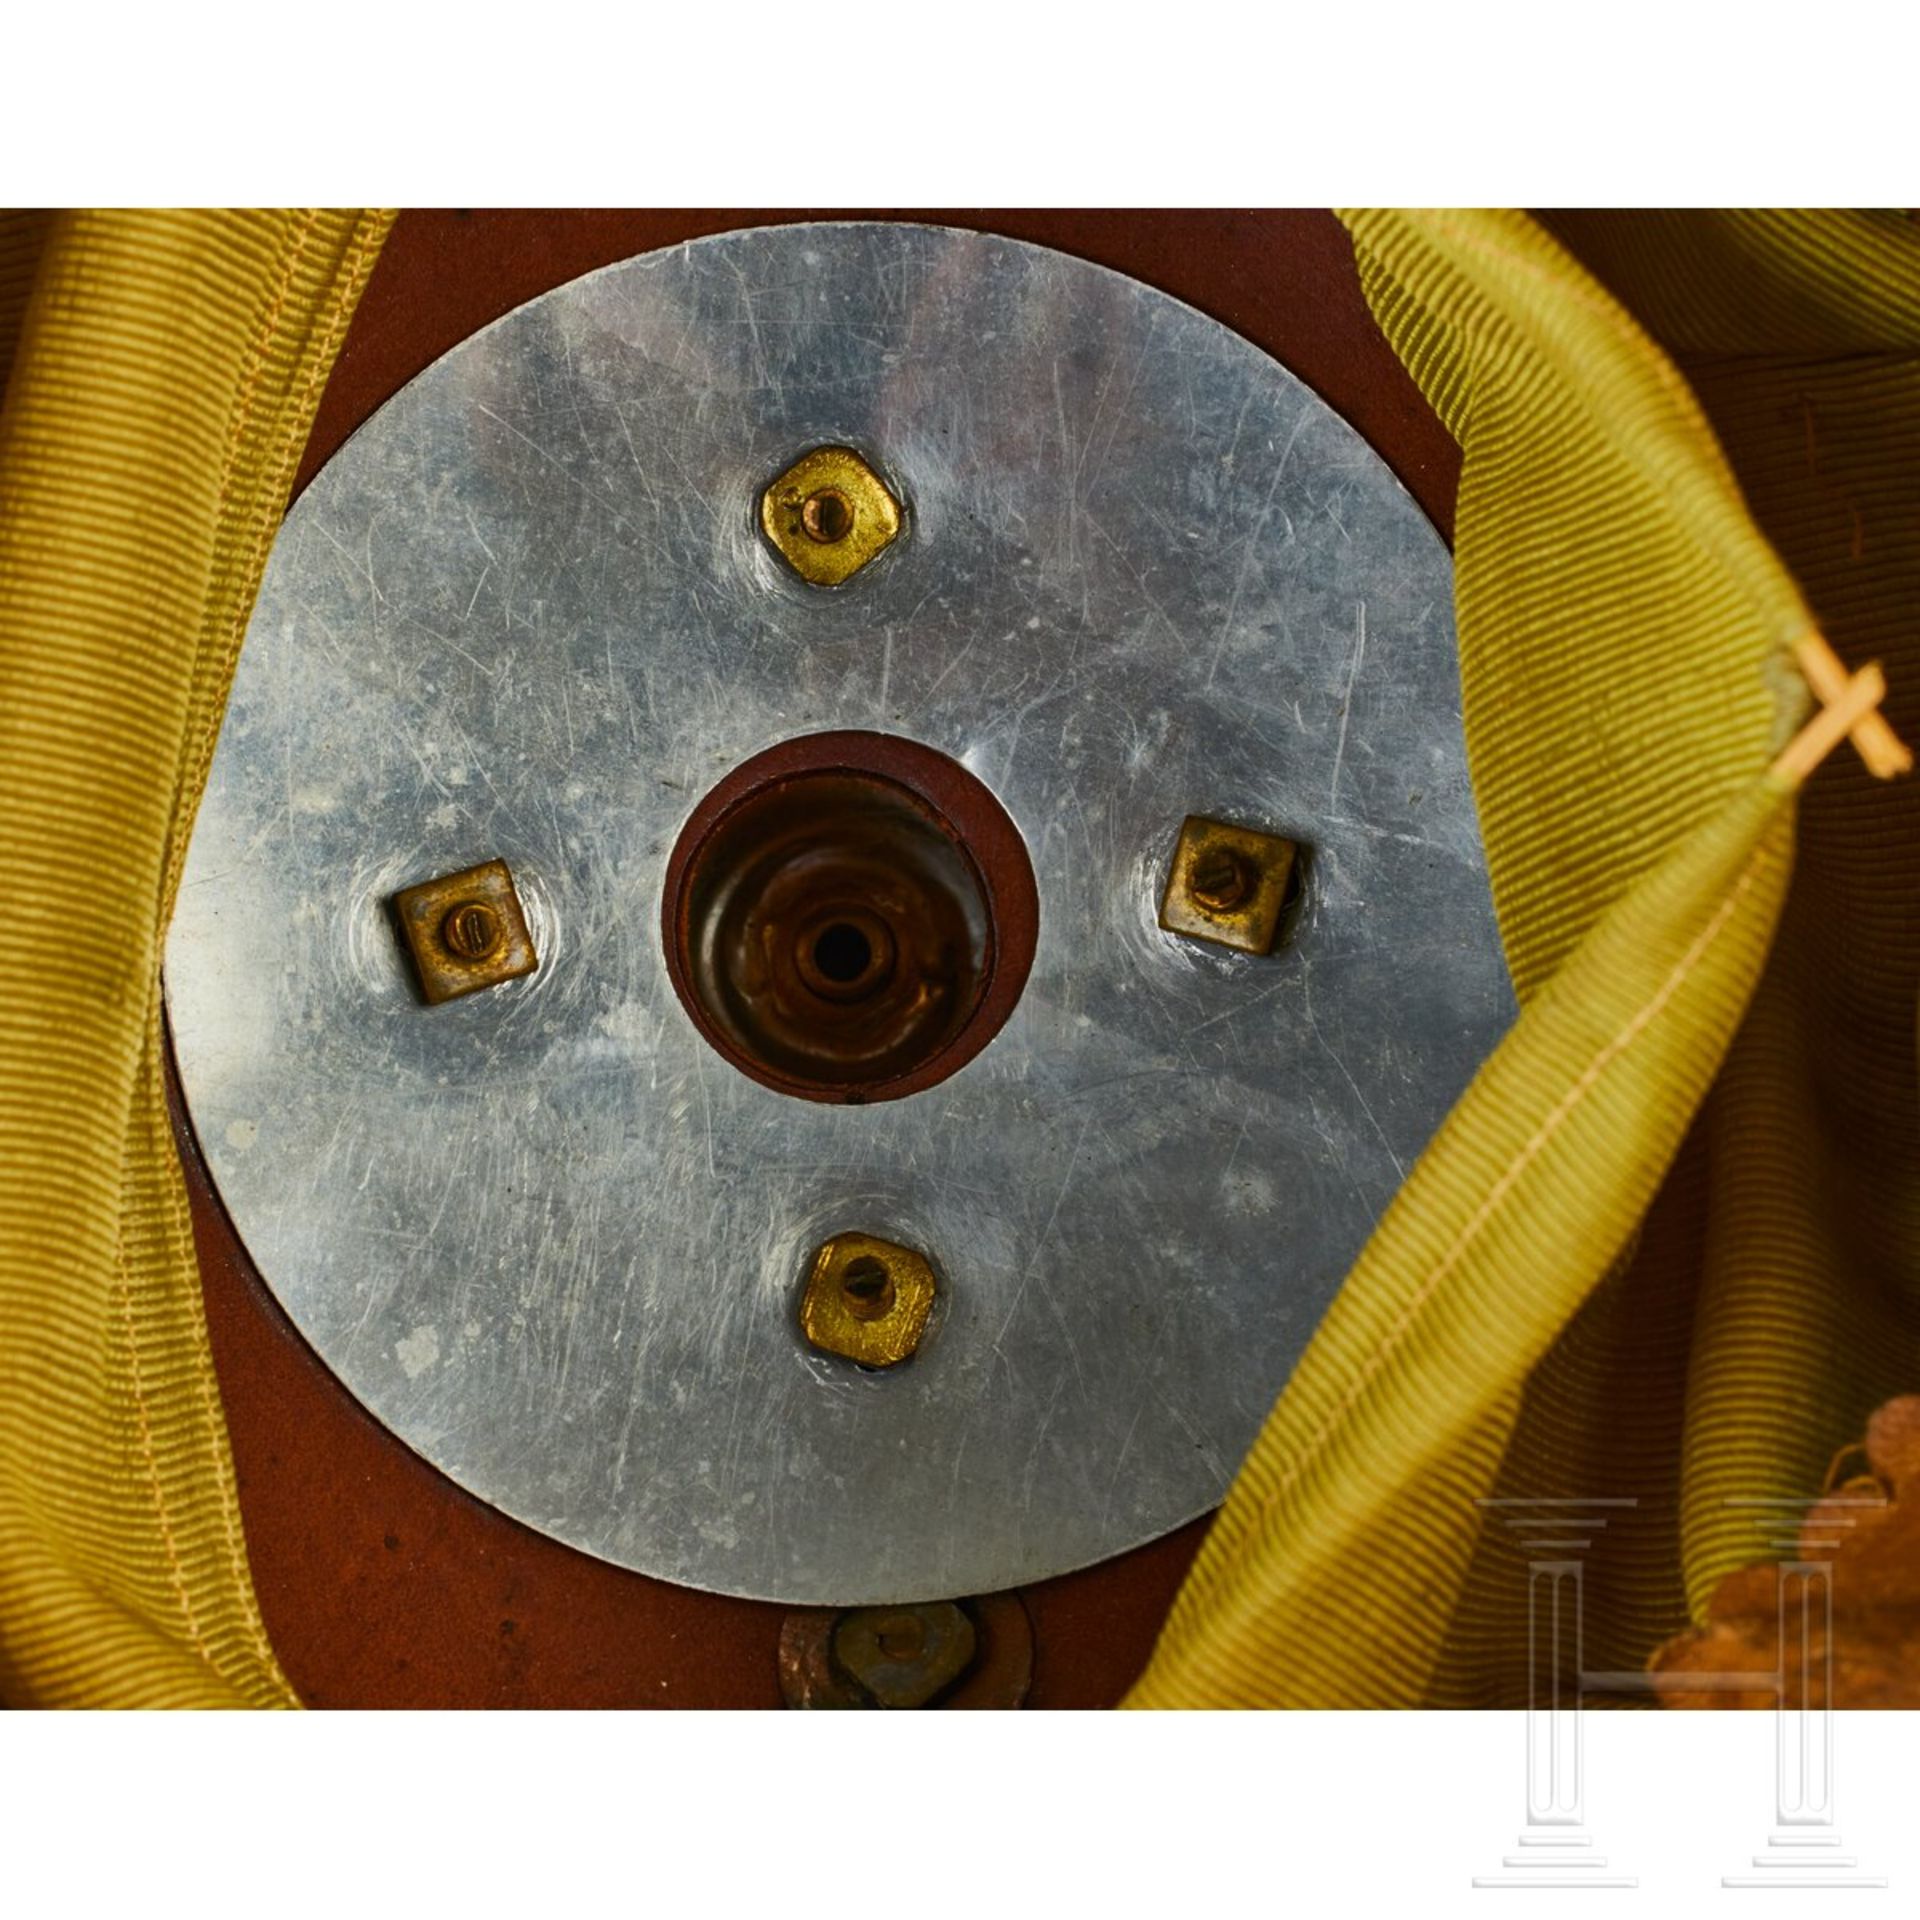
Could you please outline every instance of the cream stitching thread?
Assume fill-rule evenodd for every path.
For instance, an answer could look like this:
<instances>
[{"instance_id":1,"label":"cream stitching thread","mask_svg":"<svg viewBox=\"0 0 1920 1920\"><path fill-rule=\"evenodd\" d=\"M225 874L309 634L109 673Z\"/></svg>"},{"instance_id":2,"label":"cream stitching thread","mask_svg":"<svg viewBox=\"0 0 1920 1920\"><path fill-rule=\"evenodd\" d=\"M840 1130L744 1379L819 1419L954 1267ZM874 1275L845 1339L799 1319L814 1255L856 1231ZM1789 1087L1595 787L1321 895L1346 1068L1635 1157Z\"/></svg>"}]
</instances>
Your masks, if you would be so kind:
<instances>
[{"instance_id":1,"label":"cream stitching thread","mask_svg":"<svg viewBox=\"0 0 1920 1920\"><path fill-rule=\"evenodd\" d=\"M1613 1063L1658 1016L1715 941L1754 882L1769 850L1762 844L1755 851L1725 900L1652 998L1594 1058L1505 1171L1381 1341L1342 1400L1303 1447L1273 1493L1262 1503L1261 1512L1270 1511L1297 1483L1380 1370L1439 1285L1495 1213L1526 1170Z\"/></svg>"},{"instance_id":2,"label":"cream stitching thread","mask_svg":"<svg viewBox=\"0 0 1920 1920\"><path fill-rule=\"evenodd\" d=\"M150 1420L131 1302L131 1287L123 1241L116 1245L116 1259L123 1318L126 1328L140 1438L155 1515L160 1525L163 1545L191 1643L211 1666L212 1659L198 1624L167 1509L152 1442Z\"/></svg>"},{"instance_id":3,"label":"cream stitching thread","mask_svg":"<svg viewBox=\"0 0 1920 1920\"><path fill-rule=\"evenodd\" d=\"M220 1488L219 1504L230 1564L246 1619L248 1637L269 1674L280 1671L256 1603L252 1602L250 1574L236 1523L237 1495L231 1484L227 1461L214 1438L221 1418L204 1356L196 1369L201 1397L209 1419L205 1435L215 1461L215 1476ZM363 220L360 236L351 244L334 295L334 311L316 353L310 358L302 391L302 407L318 385L323 369L328 367L356 302L351 296L363 283L366 262L378 245L378 236L366 230L372 223ZM274 477L273 496L282 494L303 442L289 436ZM249 564L256 570L276 528L275 516L267 515L257 537ZM228 644L245 622L245 609L236 613ZM275 322L284 299L274 307Z\"/></svg>"}]
</instances>

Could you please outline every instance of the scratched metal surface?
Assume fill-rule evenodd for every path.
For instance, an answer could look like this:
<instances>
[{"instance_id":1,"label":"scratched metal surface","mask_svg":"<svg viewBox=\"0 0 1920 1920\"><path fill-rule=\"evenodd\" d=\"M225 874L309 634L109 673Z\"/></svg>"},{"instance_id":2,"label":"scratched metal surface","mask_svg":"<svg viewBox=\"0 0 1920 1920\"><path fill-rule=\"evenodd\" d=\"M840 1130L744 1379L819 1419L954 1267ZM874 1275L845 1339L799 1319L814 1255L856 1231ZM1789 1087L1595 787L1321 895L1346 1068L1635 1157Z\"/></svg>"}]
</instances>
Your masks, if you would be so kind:
<instances>
[{"instance_id":1,"label":"scratched metal surface","mask_svg":"<svg viewBox=\"0 0 1920 1920\"><path fill-rule=\"evenodd\" d=\"M525 306L428 368L338 454L288 517L247 642L168 950L169 1005L194 1122L237 1228L294 1323L375 1416L473 1493L578 1548L677 1582L797 1603L886 1602L1008 1588L1112 1555L1216 1504L1354 1254L1425 1140L1512 1015L1464 766L1444 548L1366 444L1276 364L1204 316L1111 272L1021 243L925 228L843 225L737 233L612 267ZM999 795L1030 843L1043 900L1039 954L1021 1006L986 1053L934 1091L880 1107L819 1107L760 1089L703 1047L666 982L657 930L664 855L697 796L730 765L798 731L894 729L957 756ZM1155 895L1179 820L1198 810L1296 832L1316 850L1297 944L1265 962L1194 947L1156 930ZM436 1009L419 1005L382 903L399 887L493 855L519 875L544 962L533 979ZM754 533L756 490L802 448L832 439L867 449L910 504L909 536L842 592L796 584ZM795 1324L805 1254L842 1226L929 1249L945 1281L929 1336L912 1364L872 1376L808 1351Z\"/></svg>"}]
</instances>

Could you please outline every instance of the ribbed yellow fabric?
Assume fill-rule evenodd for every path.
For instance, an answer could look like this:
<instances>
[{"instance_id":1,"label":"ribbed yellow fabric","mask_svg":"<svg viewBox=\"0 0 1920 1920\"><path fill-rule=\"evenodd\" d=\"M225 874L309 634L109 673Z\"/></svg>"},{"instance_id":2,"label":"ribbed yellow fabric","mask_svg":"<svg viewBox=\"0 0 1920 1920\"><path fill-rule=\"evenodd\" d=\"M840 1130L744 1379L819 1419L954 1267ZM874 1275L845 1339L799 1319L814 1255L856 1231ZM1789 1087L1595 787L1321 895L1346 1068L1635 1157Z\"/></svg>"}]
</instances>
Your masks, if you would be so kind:
<instances>
[{"instance_id":1,"label":"ribbed yellow fabric","mask_svg":"<svg viewBox=\"0 0 1920 1920\"><path fill-rule=\"evenodd\" d=\"M1633 1667L1736 1565L1770 1556L1772 1530L1755 1501L1803 1498L1874 1405L1920 1378L1915 1272L1920 1133L1909 1033L1920 966L1920 788L1871 782L1844 751L1812 782L1800 804L1795 879L1772 958L1709 1105L1642 1234L1632 1267L1600 1290L1531 1379L1498 1492L1630 1496L1640 1505L1596 1545L1585 1584L1590 1665ZM1920 236L1908 220L1873 215L1694 212L1556 216L1551 227L1644 320L1690 379L1736 469L1755 516L1848 659L1886 662L1891 717L1910 740L1920 711L1920 524L1911 505L1920 456L1920 388L1912 360L1920 323ZM1430 1697L1459 1702L1514 1700L1524 1693L1525 1594L1513 1544L1488 1531L1447 1631L1447 1660Z\"/></svg>"},{"instance_id":2,"label":"ribbed yellow fabric","mask_svg":"<svg viewBox=\"0 0 1920 1920\"><path fill-rule=\"evenodd\" d=\"M1913 315L1910 239L1820 216L1600 216L1563 226L1628 294L1625 304L1543 224L1512 213L1349 215L1366 290L1388 336L1462 444L1456 587L1468 744L1498 913L1523 1012L1390 1207L1269 1420L1176 1603L1133 1705L1395 1705L1525 1698L1525 1580L1512 1534L1481 1526L1481 1497L1634 1500L1596 1545L1587 1590L1589 1664L1636 1666L1755 1540L1734 1499L1807 1492L1813 1458L1858 1427L1862 1399L1916 1374L1910 1274L1915 1226L1913 1008L1920 938L1881 959L1882 921L1920 934L1913 882L1879 865L1911 799L1836 766L1814 781L1808 821L1836 815L1789 920L1809 937L1784 943L1748 1020L1787 892L1795 806L1769 765L1807 708L1791 653L1814 619L1773 535L1851 662L1880 655L1900 684L1900 593L1909 630L1918 599L1897 577L1919 533L1909 428L1883 429L1875 482L1908 479L1905 514L1884 500L1893 575L1867 582L1852 534L1836 557L1835 518L1778 459L1800 367L1691 368L1741 466L1738 481L1699 398L1629 305L1686 349L1880 355ZM1909 381L1878 360L1820 369L1861 411L1829 426L1856 452L1873 433L1860 392ZM1888 1185L1873 1127L1897 1114L1901 1174ZM1726 1081L1699 1130L1685 1137L1732 1046ZM1864 474L1848 484L1848 513L1882 500ZM1878 994L1872 1034L1848 1032L1867 988ZM1889 1051L1889 1008L1906 1024Z\"/></svg>"},{"instance_id":3,"label":"ribbed yellow fabric","mask_svg":"<svg viewBox=\"0 0 1920 1920\"><path fill-rule=\"evenodd\" d=\"M268 1646L249 1580L186 1208L161 1096L160 944L241 636L319 394L388 223L377 213L310 211L0 215L0 858L10 979L0 1001L0 1698L10 1705L289 1705L295 1700Z\"/></svg>"},{"instance_id":4,"label":"ribbed yellow fabric","mask_svg":"<svg viewBox=\"0 0 1920 1920\"><path fill-rule=\"evenodd\" d=\"M1772 959L1702 1129L1710 1190L1684 1412L1680 1522L1686 1594L1696 1613L1716 1581L1738 1564L1768 1557L1774 1528L1751 1500L1803 1497L1879 1402L1920 1382L1920 1089L1912 1041L1920 970L1920 785L1875 782L1844 752L1808 788L1799 811L1797 875ZM1850 662L1881 659L1891 682L1887 714L1911 741L1920 717L1920 227L1903 214L1730 212L1557 217L1554 227L1644 319L1689 378L1741 478L1756 522L1794 573L1829 638Z\"/></svg>"}]
</instances>

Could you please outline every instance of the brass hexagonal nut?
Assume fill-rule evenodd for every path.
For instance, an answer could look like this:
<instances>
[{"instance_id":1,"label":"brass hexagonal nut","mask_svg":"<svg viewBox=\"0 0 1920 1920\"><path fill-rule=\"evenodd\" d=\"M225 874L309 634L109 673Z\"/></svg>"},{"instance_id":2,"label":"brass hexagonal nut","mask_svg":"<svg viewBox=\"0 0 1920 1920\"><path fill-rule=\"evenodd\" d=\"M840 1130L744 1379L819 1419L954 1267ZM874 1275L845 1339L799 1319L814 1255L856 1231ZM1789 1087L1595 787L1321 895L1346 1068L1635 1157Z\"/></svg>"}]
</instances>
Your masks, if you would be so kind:
<instances>
[{"instance_id":1,"label":"brass hexagonal nut","mask_svg":"<svg viewBox=\"0 0 1920 1920\"><path fill-rule=\"evenodd\" d=\"M844 446L825 446L803 455L764 491L761 503L761 525L771 545L803 579L816 586L839 586L872 561L898 537L902 523L901 505L861 455Z\"/></svg>"},{"instance_id":2,"label":"brass hexagonal nut","mask_svg":"<svg viewBox=\"0 0 1920 1920\"><path fill-rule=\"evenodd\" d=\"M934 1272L926 1257L911 1249L861 1232L839 1233L820 1247L813 1258L801 1303L800 1318L804 1336L816 1348L876 1369L893 1365L912 1356L924 1332L937 1290Z\"/></svg>"}]
</instances>

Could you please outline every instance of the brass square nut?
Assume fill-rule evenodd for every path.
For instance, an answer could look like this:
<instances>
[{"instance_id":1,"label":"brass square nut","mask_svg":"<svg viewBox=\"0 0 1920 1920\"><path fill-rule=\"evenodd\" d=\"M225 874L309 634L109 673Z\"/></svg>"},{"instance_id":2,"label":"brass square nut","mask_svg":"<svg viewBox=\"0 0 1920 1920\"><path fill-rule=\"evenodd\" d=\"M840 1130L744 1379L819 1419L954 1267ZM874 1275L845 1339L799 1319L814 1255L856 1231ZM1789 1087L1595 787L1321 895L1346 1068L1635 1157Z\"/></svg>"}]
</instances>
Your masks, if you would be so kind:
<instances>
[{"instance_id":1,"label":"brass square nut","mask_svg":"<svg viewBox=\"0 0 1920 1920\"><path fill-rule=\"evenodd\" d=\"M901 505L861 455L843 446L824 446L803 455L764 491L761 503L761 526L772 546L803 579L816 586L833 587L842 584L878 556L899 534L902 522Z\"/></svg>"},{"instance_id":2,"label":"brass square nut","mask_svg":"<svg viewBox=\"0 0 1920 1920\"><path fill-rule=\"evenodd\" d=\"M801 1328L810 1345L874 1369L893 1365L913 1355L926 1325L937 1289L933 1269L925 1257L912 1249L863 1233L849 1232L836 1235L816 1251L801 1304Z\"/></svg>"},{"instance_id":3,"label":"brass square nut","mask_svg":"<svg viewBox=\"0 0 1920 1920\"><path fill-rule=\"evenodd\" d=\"M392 902L428 1003L438 1004L530 974L538 967L538 957L507 863L498 859L405 889Z\"/></svg>"},{"instance_id":4,"label":"brass square nut","mask_svg":"<svg viewBox=\"0 0 1920 1920\"><path fill-rule=\"evenodd\" d=\"M1201 816L1188 816L1182 825L1159 911L1159 925L1168 932L1260 956L1271 953L1293 891L1298 849L1293 840Z\"/></svg>"}]
</instances>

